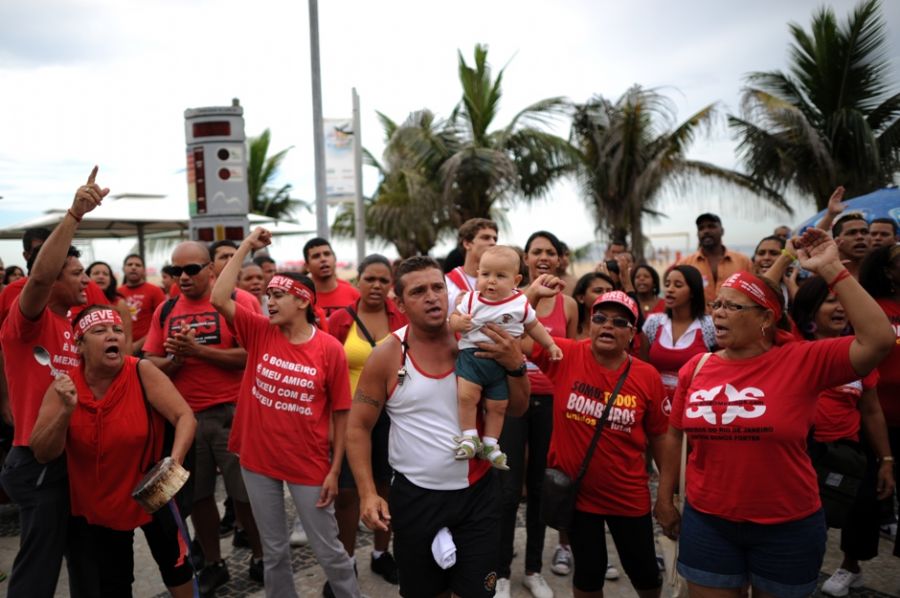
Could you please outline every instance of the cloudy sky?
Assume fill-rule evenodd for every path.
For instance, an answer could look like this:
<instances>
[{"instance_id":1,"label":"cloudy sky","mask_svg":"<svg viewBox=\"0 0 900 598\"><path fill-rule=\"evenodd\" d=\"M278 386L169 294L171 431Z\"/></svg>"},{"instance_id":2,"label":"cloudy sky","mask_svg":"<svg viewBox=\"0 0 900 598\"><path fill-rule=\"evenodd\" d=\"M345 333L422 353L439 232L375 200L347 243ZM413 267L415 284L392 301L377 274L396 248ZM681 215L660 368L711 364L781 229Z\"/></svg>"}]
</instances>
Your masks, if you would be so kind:
<instances>
[{"instance_id":1,"label":"cloudy sky","mask_svg":"<svg viewBox=\"0 0 900 598\"><path fill-rule=\"evenodd\" d=\"M241 98L249 136L271 127L273 150L293 146L280 177L302 198L314 198L313 157L307 2L267 0L149 0L35 0L0 3L0 212L0 226L14 223L53 207L65 207L93 164L101 165L99 181L117 193L163 193L186 202L183 112L186 107L228 105L233 97ZM348 116L351 111L350 89L356 86L362 99L364 145L379 155L384 141L374 113L377 109L400 121L411 111L425 107L446 116L458 100L457 48L469 57L475 43L488 43L490 62L497 68L507 64L499 124L532 101L559 94L581 102L596 94L616 98L633 83L660 88L675 101L681 119L710 102L720 102L722 114L737 111L743 74L785 67L791 21L807 25L820 0L707 0L555 1L459 0L455 2L319 0L324 116ZM650 236L693 231L691 215L709 209L725 214L726 243L750 245L787 216L748 209L755 201L725 189L704 187L669 193L662 205L669 218L647 224ZM536 228L550 228L575 247L595 239L594 227L574 185L561 182L547 200L510 210L506 241L521 243ZM696 143L691 155L729 167L737 166L732 142L723 124L708 138ZM883 14L889 28L889 54L900 57L900 1L884 1ZM829 3L843 20L855 2L838 0ZM0 255L10 264L18 253L13 243L1 243ZM657 236L657 244L682 248L684 238ZM375 171L367 169L364 180L367 191L377 183ZM798 204L798 220L813 211L809 205ZM892 77L900 83L900 60L894 60ZM558 133L567 134L566 123L558 123ZM300 216L313 229L313 216Z\"/></svg>"}]
</instances>

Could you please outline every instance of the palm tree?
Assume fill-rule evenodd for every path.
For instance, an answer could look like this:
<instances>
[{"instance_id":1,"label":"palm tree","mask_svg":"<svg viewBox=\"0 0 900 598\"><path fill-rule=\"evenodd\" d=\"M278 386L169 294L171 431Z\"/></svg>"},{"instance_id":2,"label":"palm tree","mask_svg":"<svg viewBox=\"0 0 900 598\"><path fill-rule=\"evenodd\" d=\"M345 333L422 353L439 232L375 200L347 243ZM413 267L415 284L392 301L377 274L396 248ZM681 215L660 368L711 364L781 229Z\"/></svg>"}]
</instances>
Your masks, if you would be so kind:
<instances>
[{"instance_id":1,"label":"palm tree","mask_svg":"<svg viewBox=\"0 0 900 598\"><path fill-rule=\"evenodd\" d=\"M671 101L654 90L647 90L635 85L614 102L597 95L584 105L576 106L570 136L571 143L580 150L581 160L578 169L578 179L588 204L593 211L598 230L605 228L611 238L623 238L630 232L632 248L639 257L643 254L642 216L646 214L659 215L653 208L663 188L668 184L687 185L700 179L710 180L759 193L775 206L790 213L791 209L780 195L756 183L745 175L707 162L689 159L685 156L694 139L713 125L716 118L716 104L706 106L681 123L674 126L675 114Z\"/></svg>"},{"instance_id":2,"label":"palm tree","mask_svg":"<svg viewBox=\"0 0 900 598\"><path fill-rule=\"evenodd\" d=\"M460 51L458 72L463 93L462 98L451 115L449 124L460 140L459 147L441 166L444 199L451 204L454 221L458 224L472 217L491 217L494 202L508 202L515 197L531 200L543 196L555 180L571 171L576 154L566 140L547 132L543 127L555 118L565 114L569 107L568 101L558 97L539 101L521 110L506 126L492 130L502 97L501 86L504 68L493 78L487 59L487 46L475 45L474 66L469 66Z\"/></svg>"},{"instance_id":3,"label":"palm tree","mask_svg":"<svg viewBox=\"0 0 900 598\"><path fill-rule=\"evenodd\" d=\"M814 198L819 209L824 209L834 188L843 184L849 197L864 194L891 183L900 166L900 93L888 89L886 31L878 0L866 0L857 6L844 24L838 24L832 8L824 7L814 14L810 31L804 31L798 24L791 24L790 66L787 73L779 71L755 72L748 75L742 99L742 117L729 116L729 124L738 135L740 156L753 178L779 190L792 189L805 196Z\"/></svg>"},{"instance_id":4,"label":"palm tree","mask_svg":"<svg viewBox=\"0 0 900 598\"><path fill-rule=\"evenodd\" d=\"M294 209L299 208L311 211L309 203L290 197L291 184L286 184L277 189L271 186L272 181L276 178L278 170L291 147L284 149L271 156L267 156L270 142L270 131L267 127L261 135L248 140L249 151L247 169L248 194L250 202L250 212L270 217L277 220L292 220Z\"/></svg>"},{"instance_id":5,"label":"palm tree","mask_svg":"<svg viewBox=\"0 0 900 598\"><path fill-rule=\"evenodd\" d=\"M385 150L381 162L365 149L364 154L366 163L378 169L381 179L373 197L366 200L365 209L366 235L393 244L402 258L427 254L442 236L455 228L448 205L443 201L440 168L447 158L457 150L458 142L454 132L427 110L410 113L402 124L398 124L382 113L377 113L385 132ZM353 208L345 204L341 209L332 228L335 235L353 237L355 230Z\"/></svg>"}]
</instances>

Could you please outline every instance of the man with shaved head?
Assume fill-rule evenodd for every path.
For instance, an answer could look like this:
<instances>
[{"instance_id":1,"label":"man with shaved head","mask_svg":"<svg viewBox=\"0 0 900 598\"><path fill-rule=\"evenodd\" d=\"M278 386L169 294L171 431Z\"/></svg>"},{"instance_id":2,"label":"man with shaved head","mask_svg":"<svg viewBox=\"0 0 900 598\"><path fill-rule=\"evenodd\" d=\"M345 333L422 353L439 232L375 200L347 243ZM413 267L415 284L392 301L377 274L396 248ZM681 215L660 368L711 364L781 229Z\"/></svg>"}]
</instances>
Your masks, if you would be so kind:
<instances>
[{"instance_id":1,"label":"man with shaved head","mask_svg":"<svg viewBox=\"0 0 900 598\"><path fill-rule=\"evenodd\" d=\"M230 576L220 552L218 529L220 521L214 495L217 467L222 473L227 492L233 498L236 517L248 534L253 554L250 565L250 578L262 582L262 551L258 533L241 475L237 456L226 449L246 359L246 351L238 346L234 337L209 300L214 279L213 256L206 245L192 241L180 243L173 251L170 268L181 293L159 306L154 313L144 347L144 354L173 380L176 387L194 411L198 423L193 452L192 495L185 498L191 506L191 515L206 563L199 575L200 592L206 594L228 581ZM239 293L235 299L253 312L259 312L259 305L250 293Z\"/></svg>"}]
</instances>

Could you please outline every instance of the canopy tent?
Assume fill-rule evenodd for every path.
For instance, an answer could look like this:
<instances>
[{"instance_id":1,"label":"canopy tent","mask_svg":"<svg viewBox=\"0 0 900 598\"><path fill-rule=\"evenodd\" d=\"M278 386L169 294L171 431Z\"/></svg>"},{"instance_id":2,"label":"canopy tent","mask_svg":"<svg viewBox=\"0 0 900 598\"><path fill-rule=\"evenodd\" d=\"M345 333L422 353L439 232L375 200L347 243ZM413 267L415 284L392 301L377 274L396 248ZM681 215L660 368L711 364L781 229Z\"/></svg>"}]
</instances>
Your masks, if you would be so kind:
<instances>
[{"instance_id":1,"label":"canopy tent","mask_svg":"<svg viewBox=\"0 0 900 598\"><path fill-rule=\"evenodd\" d=\"M174 200L163 195L131 194L122 194L108 197L99 207L85 215L76 232L76 238L88 239L121 238L137 237L139 253L144 256L144 242L146 237L187 237L189 225L189 214L187 200ZM0 228L0 239L20 239L26 229L40 227L52 229L66 216L66 209L51 209L41 215L22 222ZM316 231L308 230L295 223L280 221L254 214L249 214L250 227L261 225L271 230L274 235L312 234Z\"/></svg>"},{"instance_id":2,"label":"canopy tent","mask_svg":"<svg viewBox=\"0 0 900 598\"><path fill-rule=\"evenodd\" d=\"M856 213L861 213L869 223L876 218L892 218L900 227L900 187L887 187L865 195L859 196L844 202L846 206L843 214ZM827 211L823 210L805 221L796 228L796 233L802 233L805 229L816 225L825 215Z\"/></svg>"}]
</instances>

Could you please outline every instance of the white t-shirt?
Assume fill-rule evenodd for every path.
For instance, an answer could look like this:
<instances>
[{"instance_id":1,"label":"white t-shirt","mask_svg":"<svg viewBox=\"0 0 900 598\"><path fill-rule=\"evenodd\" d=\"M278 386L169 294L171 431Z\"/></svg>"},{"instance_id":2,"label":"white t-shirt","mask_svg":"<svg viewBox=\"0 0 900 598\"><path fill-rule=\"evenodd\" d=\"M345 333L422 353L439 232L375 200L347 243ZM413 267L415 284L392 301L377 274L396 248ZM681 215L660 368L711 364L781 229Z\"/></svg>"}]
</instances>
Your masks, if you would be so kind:
<instances>
[{"instance_id":1,"label":"white t-shirt","mask_svg":"<svg viewBox=\"0 0 900 598\"><path fill-rule=\"evenodd\" d=\"M536 320L535 310L529 305L527 298L523 293L516 291L508 298L495 302L483 298L479 291L465 293L456 309L458 313L472 316L473 328L461 336L459 343L459 349L475 348L478 342L494 342L480 330L485 324L493 323L499 326L513 337L518 339L524 332L525 326Z\"/></svg>"}]
</instances>

